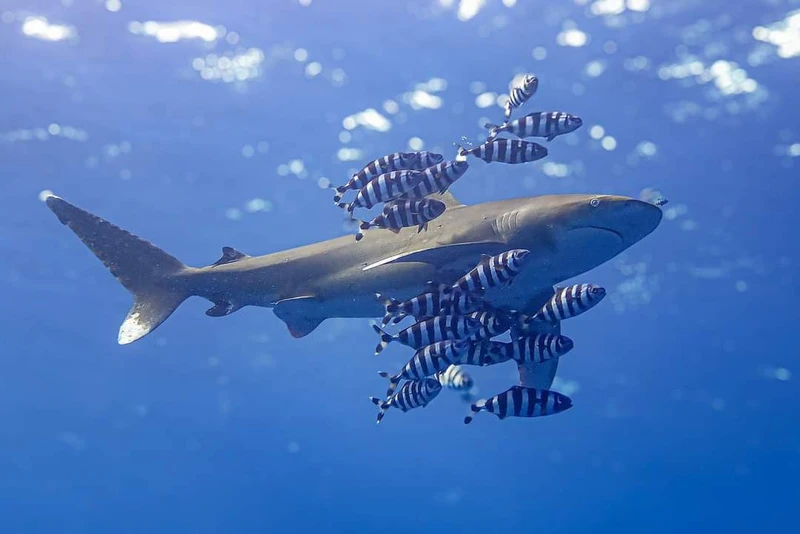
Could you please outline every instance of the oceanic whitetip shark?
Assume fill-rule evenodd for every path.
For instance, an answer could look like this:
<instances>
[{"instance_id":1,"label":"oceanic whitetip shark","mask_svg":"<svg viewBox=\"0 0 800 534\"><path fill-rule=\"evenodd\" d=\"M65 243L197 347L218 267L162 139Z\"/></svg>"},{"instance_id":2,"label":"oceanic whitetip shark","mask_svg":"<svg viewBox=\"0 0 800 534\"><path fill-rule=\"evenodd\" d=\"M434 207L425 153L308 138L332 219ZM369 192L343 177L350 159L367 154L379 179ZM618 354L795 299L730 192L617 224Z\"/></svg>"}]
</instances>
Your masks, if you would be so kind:
<instances>
[{"instance_id":1,"label":"oceanic whitetip shark","mask_svg":"<svg viewBox=\"0 0 800 534\"><path fill-rule=\"evenodd\" d=\"M350 235L263 256L250 256L229 247L223 248L223 256L210 267L191 268L154 245L53 195L46 199L47 206L70 228L132 294L135 301L119 330L118 342L126 345L152 332L189 296L201 296L215 304L205 313L214 317L227 315L245 306L271 307L294 337L308 336L325 318L370 318L383 316L383 306L375 298L376 292L402 300L423 292L428 281L451 284L480 261L482 255L494 255L510 249L528 249L532 257L512 285L488 290L484 297L493 307L533 314L552 296L554 285L606 262L651 233L659 224L663 213L656 205L622 196L573 194L510 199L467 206L458 202L450 193L433 196L446 203L447 210L422 233L408 227L397 234L379 229L369 230L359 243ZM548 388L556 372L557 359L535 367L520 368L521 384L529 387ZM561 330L556 324L550 331Z\"/></svg>"}]
</instances>

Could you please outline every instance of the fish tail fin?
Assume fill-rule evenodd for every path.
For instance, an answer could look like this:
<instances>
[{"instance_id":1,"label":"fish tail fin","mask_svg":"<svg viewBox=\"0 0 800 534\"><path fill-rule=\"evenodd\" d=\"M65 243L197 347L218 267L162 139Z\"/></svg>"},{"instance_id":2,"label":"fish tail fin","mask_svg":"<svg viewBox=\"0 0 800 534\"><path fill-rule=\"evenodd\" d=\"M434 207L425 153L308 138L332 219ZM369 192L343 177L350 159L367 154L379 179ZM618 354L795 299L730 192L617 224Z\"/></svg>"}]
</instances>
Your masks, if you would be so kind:
<instances>
[{"instance_id":1,"label":"fish tail fin","mask_svg":"<svg viewBox=\"0 0 800 534\"><path fill-rule=\"evenodd\" d=\"M334 204L339 205L343 196L343 195L337 192L338 193L334 194L333 200Z\"/></svg>"},{"instance_id":2,"label":"fish tail fin","mask_svg":"<svg viewBox=\"0 0 800 534\"><path fill-rule=\"evenodd\" d=\"M370 227L371 229L371 224L368 222L364 221L360 221L359 230L356 234L356 241L360 241L364 236L364 231L369 229Z\"/></svg>"},{"instance_id":3,"label":"fish tail fin","mask_svg":"<svg viewBox=\"0 0 800 534\"><path fill-rule=\"evenodd\" d=\"M510 99L508 100L507 100L504 106L504 115L506 122L510 119L511 113L513 108L512 107Z\"/></svg>"},{"instance_id":4,"label":"fish tail fin","mask_svg":"<svg viewBox=\"0 0 800 534\"><path fill-rule=\"evenodd\" d=\"M44 201L64 225L68 226L133 296L134 302L119 330L118 344L129 344L143 337L154 330L175 311L180 304L192 294L181 278L192 270L177 259L150 243L108 222L69 203L57 196L51 195Z\"/></svg>"},{"instance_id":5,"label":"fish tail fin","mask_svg":"<svg viewBox=\"0 0 800 534\"><path fill-rule=\"evenodd\" d=\"M394 338L394 337L383 330L375 323L373 321L372 327L380 336L380 341L376 347L375 352L375 356L381 353L386 347Z\"/></svg>"},{"instance_id":6,"label":"fish tail fin","mask_svg":"<svg viewBox=\"0 0 800 534\"><path fill-rule=\"evenodd\" d=\"M484 127L489 130L487 137L487 141L491 142L495 138L499 132L499 129L503 127L497 124L489 123L484 123Z\"/></svg>"},{"instance_id":7,"label":"fish tail fin","mask_svg":"<svg viewBox=\"0 0 800 534\"><path fill-rule=\"evenodd\" d=\"M387 402L376 397L369 397L371 402L375 405L379 407L379 411L376 420L376 424L379 424L385 415L387 407L389 407Z\"/></svg>"},{"instance_id":8,"label":"fish tail fin","mask_svg":"<svg viewBox=\"0 0 800 534\"><path fill-rule=\"evenodd\" d=\"M377 300L379 300L384 306L385 310L385 314L382 320L381 326L384 327L399 312L399 304L397 300L392 298L386 297L380 293L375 294Z\"/></svg>"},{"instance_id":9,"label":"fish tail fin","mask_svg":"<svg viewBox=\"0 0 800 534\"><path fill-rule=\"evenodd\" d=\"M470 406L470 412L464 419L464 424L470 424L477 413L481 411L485 408L486 400L484 399L480 399L475 403Z\"/></svg>"},{"instance_id":10,"label":"fish tail fin","mask_svg":"<svg viewBox=\"0 0 800 534\"><path fill-rule=\"evenodd\" d=\"M457 148L457 153L455 159L455 161L465 161L467 158L467 152L465 148L461 145L458 143L454 143Z\"/></svg>"},{"instance_id":11,"label":"fish tail fin","mask_svg":"<svg viewBox=\"0 0 800 534\"><path fill-rule=\"evenodd\" d=\"M387 372L383 371L379 371L379 376L388 380L389 382L389 386L386 393L386 397L387 399L392 396L396 389L401 379L399 375L392 376Z\"/></svg>"}]
</instances>

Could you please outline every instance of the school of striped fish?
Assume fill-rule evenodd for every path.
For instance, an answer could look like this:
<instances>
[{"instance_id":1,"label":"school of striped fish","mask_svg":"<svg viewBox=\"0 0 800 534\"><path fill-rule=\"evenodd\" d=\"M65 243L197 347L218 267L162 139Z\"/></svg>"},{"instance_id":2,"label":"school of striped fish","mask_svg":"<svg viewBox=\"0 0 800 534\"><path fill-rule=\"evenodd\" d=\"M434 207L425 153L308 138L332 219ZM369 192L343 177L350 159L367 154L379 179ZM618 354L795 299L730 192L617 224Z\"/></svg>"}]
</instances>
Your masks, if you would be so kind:
<instances>
[{"instance_id":1,"label":"school of striped fish","mask_svg":"<svg viewBox=\"0 0 800 534\"><path fill-rule=\"evenodd\" d=\"M602 287L586 284L555 288L555 294L538 312L530 316L495 309L482 299L486 290L513 284L514 278L523 271L530 254L528 250L516 249L485 257L451 286L428 282L427 291L400 303L389 295L375 294L386 310L381 323L371 324L379 337L376 356L393 342L415 350L413 357L396 373L378 372L389 383L384 397L368 397L378 408L377 423L381 422L391 407L403 412L427 406L445 389L456 391L471 405L463 423L469 424L478 412L487 411L502 419L509 417L538 417L563 412L572 406L571 398L555 391L516 386L486 399L475 400L475 383L465 368L469 366L483 367L512 361L516 364L537 364L563 356L573 349L574 341L563 335L537 333L536 323L554 324L581 314L598 304L607 294ZM534 112L512 120L512 113L523 106L536 92L539 81L534 75L525 75L519 84L512 88L504 108L505 121L500 125L487 123L487 142L467 148L458 144L455 159L446 162L443 155L427 151L399 152L383 156L367 164L343 185L334 188L334 203L355 219L354 211L383 205L382 212L371 220L360 220L355 238L358 243L369 229L383 229L398 233L402 228L417 227L419 232L425 231L429 223L444 213L446 205L428 195L445 192L469 169L468 156L490 163L523 164L547 158L548 148L524 138L539 137L551 141L582 126L581 117L561 112ZM407 318L414 318L414 323L392 334L385 329L389 325L396 325ZM352 190L356 193L349 203L342 199ZM509 343L494 339L509 333ZM518 137L514 139L498 137L504 133Z\"/></svg>"}]
</instances>

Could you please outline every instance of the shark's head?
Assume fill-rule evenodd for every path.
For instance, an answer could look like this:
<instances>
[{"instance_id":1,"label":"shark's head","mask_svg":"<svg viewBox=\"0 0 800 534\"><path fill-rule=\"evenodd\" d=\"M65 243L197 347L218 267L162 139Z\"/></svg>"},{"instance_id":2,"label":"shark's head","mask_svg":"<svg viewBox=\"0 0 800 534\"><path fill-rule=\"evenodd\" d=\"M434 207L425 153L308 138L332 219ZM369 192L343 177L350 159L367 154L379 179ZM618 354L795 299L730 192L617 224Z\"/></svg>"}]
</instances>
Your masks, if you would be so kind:
<instances>
[{"instance_id":1,"label":"shark's head","mask_svg":"<svg viewBox=\"0 0 800 534\"><path fill-rule=\"evenodd\" d=\"M627 197L607 195L558 195L532 198L511 214L505 214L498 219L498 226L504 225L515 234L512 240L513 245L531 250L531 258L525 270L543 270L550 274L551 281L561 281L589 270L611 259L649 234L659 225L662 217L662 209L652 204Z\"/></svg>"}]
</instances>

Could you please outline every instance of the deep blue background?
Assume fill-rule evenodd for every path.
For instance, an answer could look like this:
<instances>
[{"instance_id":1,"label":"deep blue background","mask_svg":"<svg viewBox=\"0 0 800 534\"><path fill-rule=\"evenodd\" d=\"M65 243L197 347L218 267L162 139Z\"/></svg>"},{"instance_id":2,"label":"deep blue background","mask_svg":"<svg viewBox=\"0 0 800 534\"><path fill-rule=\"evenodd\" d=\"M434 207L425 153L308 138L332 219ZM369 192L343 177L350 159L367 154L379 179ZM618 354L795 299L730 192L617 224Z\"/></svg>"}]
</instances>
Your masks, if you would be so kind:
<instances>
[{"instance_id":1,"label":"deep blue background","mask_svg":"<svg viewBox=\"0 0 800 534\"><path fill-rule=\"evenodd\" d=\"M652 0L648 12L597 17L588 2L520 1L512 7L491 0L468 22L435 0L376 2L315 0L306 8L291 0L124 1L118 13L93 0L0 0L0 242L4 256L0 276L0 532L512 532L674 532L795 531L800 469L800 368L797 355L798 163L788 147L800 141L800 57L778 59L774 47L754 40L752 28L780 21L800 5L797 1ZM129 347L116 345L116 331L130 304L129 295L37 198L45 188L158 244L192 266L215 262L224 244L257 255L334 237L346 231L341 214L316 182L322 176L341 183L360 161L405 148L413 135L448 154L462 135L478 141L481 117L500 120L501 108L478 109L469 84L481 80L490 91L504 92L513 73L535 71L542 81L531 106L578 113L586 124L580 131L551 143L548 161L569 164L568 177L546 176L541 164L522 167L474 165L453 191L464 202L563 192L638 194L646 187L657 187L670 200L659 230L619 258L577 279L607 286L610 296L594 311L563 325L577 347L560 365L559 375L574 392L575 409L553 418L499 420L485 414L465 428L461 400L445 392L428 409L404 414L393 410L376 429L374 408L365 398L385 388L375 371L400 365L410 354L395 346L379 360L372 356L375 339L365 320L330 320L305 339L294 340L271 311L248 307L225 319L206 318L207 302L192 298L155 333ZM725 95L693 77L663 80L658 70L686 60L692 54L708 69L717 59L737 63L759 84L756 94ZM192 66L193 59L238 48L259 47L267 57L259 76L237 85L203 80ZM240 43L163 42L127 31L129 21L197 20L239 33ZM441 109L414 111L400 96L434 76L448 81ZM34 14L76 28L78 40L49 42L23 35L23 21ZM386 134L357 127L349 144L339 141L343 118L373 106L393 122ZM85 130L88 139L17 140L11 133L53 124ZM501 391L517 380L513 367L473 371L482 394ZM559 47L556 37L569 20L590 37L584 47ZM301 158L309 176L279 175L278 166ZM618 142L609 152L589 134L599 124ZM272 211L250 213L242 206L255 197L272 202ZM356 163L336 159L342 145L364 151ZM630 158L643 140L656 144L656 156ZM242 147L268 141L270 150L243 158ZM389 97L399 100L401 115L388 115L380 106ZM320 61L323 73L309 80L303 73L307 62ZM598 77L587 76L586 64L602 60L606 70ZM642 71L625 68L637 55L649 59ZM131 150L109 157L109 146L123 143ZM305 63L291 58L299 47L309 50ZM343 85L331 79L337 67L347 74ZM547 49L545 60L532 59L535 46ZM696 110L682 121L674 112L680 108Z\"/></svg>"}]
</instances>

